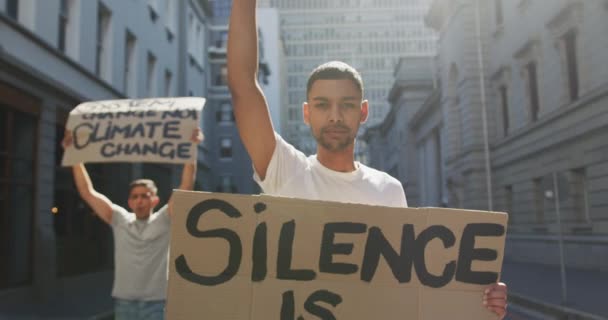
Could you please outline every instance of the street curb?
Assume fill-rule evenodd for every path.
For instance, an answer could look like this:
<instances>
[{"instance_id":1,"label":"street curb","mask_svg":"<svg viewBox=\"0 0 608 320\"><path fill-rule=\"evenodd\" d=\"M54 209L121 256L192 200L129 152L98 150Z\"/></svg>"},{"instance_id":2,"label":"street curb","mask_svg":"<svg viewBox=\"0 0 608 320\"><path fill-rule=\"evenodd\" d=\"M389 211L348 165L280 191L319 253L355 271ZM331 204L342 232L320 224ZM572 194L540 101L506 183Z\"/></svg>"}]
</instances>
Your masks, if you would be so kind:
<instances>
[{"instance_id":1,"label":"street curb","mask_svg":"<svg viewBox=\"0 0 608 320\"><path fill-rule=\"evenodd\" d=\"M103 312L96 315L90 317L85 320L110 320L114 319L114 314L113 310L108 311L104 312Z\"/></svg>"},{"instance_id":2,"label":"street curb","mask_svg":"<svg viewBox=\"0 0 608 320\"><path fill-rule=\"evenodd\" d=\"M564 317L564 319L573 320L608 320L608 317L601 316L564 306L547 303L524 295L512 292L508 292L508 300L514 304L559 317Z\"/></svg>"}]
</instances>

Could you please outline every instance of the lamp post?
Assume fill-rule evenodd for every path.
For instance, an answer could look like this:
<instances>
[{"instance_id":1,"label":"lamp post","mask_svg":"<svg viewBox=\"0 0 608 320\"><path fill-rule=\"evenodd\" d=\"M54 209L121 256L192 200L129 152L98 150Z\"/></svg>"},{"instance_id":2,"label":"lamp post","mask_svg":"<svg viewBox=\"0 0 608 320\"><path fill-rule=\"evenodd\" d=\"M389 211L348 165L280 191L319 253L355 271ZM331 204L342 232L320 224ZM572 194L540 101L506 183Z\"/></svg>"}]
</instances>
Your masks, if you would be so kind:
<instances>
[{"instance_id":1,"label":"lamp post","mask_svg":"<svg viewBox=\"0 0 608 320\"><path fill-rule=\"evenodd\" d=\"M490 160L490 155L487 122L487 111L485 85L485 74L483 56L481 38L480 8L479 3L483 0L478 0L475 2L476 26L476 33L477 55L479 74L480 90L482 109L482 120L484 143L484 154L486 178L486 186L488 206L489 211L493 210L492 188Z\"/></svg>"},{"instance_id":2,"label":"lamp post","mask_svg":"<svg viewBox=\"0 0 608 320\"><path fill-rule=\"evenodd\" d=\"M562 304L565 304L567 301L567 290L566 275L564 254L563 237L562 226L561 222L560 201L560 195L558 185L558 180L557 173L553 171L552 178L552 184L553 190L545 190L545 197L548 199L553 199L554 201L557 221L558 227L558 238L560 261L561 289L562 299Z\"/></svg>"}]
</instances>

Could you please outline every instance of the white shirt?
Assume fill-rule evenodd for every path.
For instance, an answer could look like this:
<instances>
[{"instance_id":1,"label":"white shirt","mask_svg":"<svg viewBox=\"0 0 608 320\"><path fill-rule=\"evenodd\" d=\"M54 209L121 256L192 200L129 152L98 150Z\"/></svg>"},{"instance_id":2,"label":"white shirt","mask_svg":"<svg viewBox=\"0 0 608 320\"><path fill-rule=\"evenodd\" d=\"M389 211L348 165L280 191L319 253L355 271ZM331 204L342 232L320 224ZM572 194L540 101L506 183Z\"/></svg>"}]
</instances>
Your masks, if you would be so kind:
<instances>
[{"instance_id":1,"label":"white shirt","mask_svg":"<svg viewBox=\"0 0 608 320\"><path fill-rule=\"evenodd\" d=\"M405 193L401 184L398 180L385 173L355 162L356 169L351 172L340 172L329 169L321 164L314 155L308 157L283 140L279 135L275 133L276 141L276 146L266 172L265 178L262 182L254 167L254 179L260 186L266 194L277 196L327 201L396 207L407 207Z\"/></svg>"},{"instance_id":2,"label":"white shirt","mask_svg":"<svg viewBox=\"0 0 608 320\"><path fill-rule=\"evenodd\" d=\"M113 212L111 224L114 235L115 275L112 296L116 298L149 301L166 299L168 250L170 237L170 221L167 204L151 215L147 220L137 220L135 214L117 205L112 205Z\"/></svg>"}]
</instances>

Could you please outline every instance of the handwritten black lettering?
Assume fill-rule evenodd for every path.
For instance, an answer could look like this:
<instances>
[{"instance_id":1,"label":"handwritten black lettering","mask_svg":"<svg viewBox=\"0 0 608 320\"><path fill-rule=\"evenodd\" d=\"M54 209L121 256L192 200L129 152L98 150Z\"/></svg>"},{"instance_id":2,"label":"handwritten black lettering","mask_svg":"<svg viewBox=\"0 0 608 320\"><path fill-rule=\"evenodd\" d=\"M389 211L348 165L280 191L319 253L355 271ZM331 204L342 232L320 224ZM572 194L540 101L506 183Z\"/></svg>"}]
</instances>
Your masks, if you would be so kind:
<instances>
[{"instance_id":1,"label":"handwritten black lettering","mask_svg":"<svg viewBox=\"0 0 608 320\"><path fill-rule=\"evenodd\" d=\"M401 248L399 254L394 250L382 232L380 228L376 227L371 227L369 231L368 238L366 244L361 273L361 281L371 282L378 266L380 257L383 256L390 267L393 274L400 283L408 283L411 279L411 273L413 258L416 254L414 229L412 224L406 224L402 226Z\"/></svg>"},{"instance_id":2,"label":"handwritten black lettering","mask_svg":"<svg viewBox=\"0 0 608 320\"><path fill-rule=\"evenodd\" d=\"M414 263L419 281L424 285L434 288L439 288L444 286L452 280L456 267L456 262L454 261L449 262L445 267L441 276L435 276L427 271L425 259L425 250L428 243L436 237L442 241L445 248L449 248L453 246L455 242L455 237L451 230L444 226L438 225L433 225L422 231L418 236L416 240L416 255L414 259Z\"/></svg>"},{"instance_id":3,"label":"handwritten black lettering","mask_svg":"<svg viewBox=\"0 0 608 320\"><path fill-rule=\"evenodd\" d=\"M336 223L329 223L325 225L323 232L320 257L319 262L319 271L324 273L347 274L357 273L359 267L355 264L333 262L333 254L351 255L353 248L353 243L334 243L335 233L345 233L354 234L365 233L367 230L367 226L362 223L338 222Z\"/></svg>"},{"instance_id":4,"label":"handwritten black lettering","mask_svg":"<svg viewBox=\"0 0 608 320\"><path fill-rule=\"evenodd\" d=\"M475 239L477 236L494 237L499 237L504 235L505 229L503 225L488 223L477 223L473 224L469 224L464 228L460 244L460 252L455 279L461 282L477 284L490 284L496 282L498 278L497 272L477 271L471 271L471 265L473 260L490 261L496 260L498 255L496 250L485 248L475 248Z\"/></svg>"},{"instance_id":5,"label":"handwritten black lettering","mask_svg":"<svg viewBox=\"0 0 608 320\"><path fill-rule=\"evenodd\" d=\"M176 258L175 263L176 272L184 279L201 285L212 286L218 285L228 281L234 277L237 273L241 263L242 253L242 244L239 235L234 231L226 228L222 228L203 231L198 229L198 224L203 215L212 210L219 210L227 216L231 218L237 218L241 217L241 213L233 206L225 201L217 199L211 199L199 203L193 207L188 214L186 224L186 228L189 234L197 238L223 238L228 242L230 247L227 267L221 273L216 276L206 276L194 273L187 264L186 258L183 254Z\"/></svg>"},{"instance_id":6,"label":"handwritten black lettering","mask_svg":"<svg viewBox=\"0 0 608 320\"><path fill-rule=\"evenodd\" d=\"M316 274L313 270L301 269L291 269L292 256L294 237L296 226L295 221L291 220L282 226L279 238L279 244L277 262L277 279L307 281L315 279Z\"/></svg>"}]
</instances>

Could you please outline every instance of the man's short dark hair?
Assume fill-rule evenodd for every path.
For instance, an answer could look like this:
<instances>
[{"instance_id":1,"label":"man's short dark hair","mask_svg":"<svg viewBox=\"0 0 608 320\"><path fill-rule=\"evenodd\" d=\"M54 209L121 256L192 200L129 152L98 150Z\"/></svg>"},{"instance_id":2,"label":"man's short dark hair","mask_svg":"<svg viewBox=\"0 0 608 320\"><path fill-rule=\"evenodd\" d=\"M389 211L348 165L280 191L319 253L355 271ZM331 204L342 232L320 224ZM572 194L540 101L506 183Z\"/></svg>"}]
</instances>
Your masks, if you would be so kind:
<instances>
[{"instance_id":1,"label":"man's short dark hair","mask_svg":"<svg viewBox=\"0 0 608 320\"><path fill-rule=\"evenodd\" d=\"M362 96L364 89L361 75L355 68L341 61L332 61L323 64L315 68L311 73L308 79L307 86L307 91L306 93L307 97L315 81L320 80L338 80L347 79L352 81L360 91Z\"/></svg>"},{"instance_id":2,"label":"man's short dark hair","mask_svg":"<svg viewBox=\"0 0 608 320\"><path fill-rule=\"evenodd\" d=\"M136 187L142 186L147 188L151 191L153 195L157 195L157 187L154 181L149 179L138 179L133 181L132 181L129 186L129 194L130 196L132 190Z\"/></svg>"}]
</instances>

